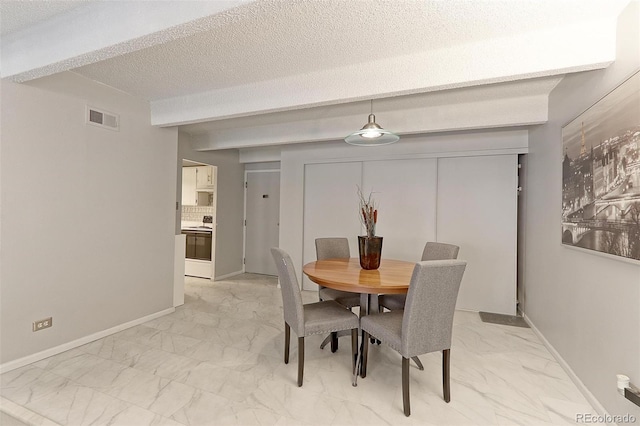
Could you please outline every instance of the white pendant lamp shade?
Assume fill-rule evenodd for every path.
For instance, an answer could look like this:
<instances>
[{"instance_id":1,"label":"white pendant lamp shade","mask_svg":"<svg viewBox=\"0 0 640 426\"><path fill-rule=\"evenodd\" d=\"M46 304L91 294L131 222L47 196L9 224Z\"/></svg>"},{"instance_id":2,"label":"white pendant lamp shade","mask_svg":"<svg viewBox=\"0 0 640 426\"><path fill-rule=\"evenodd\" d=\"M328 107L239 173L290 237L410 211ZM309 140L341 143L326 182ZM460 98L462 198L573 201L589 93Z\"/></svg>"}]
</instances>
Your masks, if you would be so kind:
<instances>
[{"instance_id":1,"label":"white pendant lamp shade","mask_svg":"<svg viewBox=\"0 0 640 426\"><path fill-rule=\"evenodd\" d=\"M352 145L363 146L377 146L390 144L399 140L399 136L392 132L384 129L375 122L375 116L372 112L368 117L368 122L362 129L351 134L346 137L345 142Z\"/></svg>"}]
</instances>

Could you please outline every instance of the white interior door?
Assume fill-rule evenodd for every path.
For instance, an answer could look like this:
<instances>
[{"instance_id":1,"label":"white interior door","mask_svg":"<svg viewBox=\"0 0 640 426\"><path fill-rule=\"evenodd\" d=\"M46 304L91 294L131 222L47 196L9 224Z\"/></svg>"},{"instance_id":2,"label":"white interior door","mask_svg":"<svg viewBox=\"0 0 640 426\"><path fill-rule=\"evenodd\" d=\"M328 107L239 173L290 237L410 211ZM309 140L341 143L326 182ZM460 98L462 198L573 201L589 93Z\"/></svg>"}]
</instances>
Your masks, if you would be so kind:
<instances>
[{"instance_id":1,"label":"white interior door","mask_svg":"<svg viewBox=\"0 0 640 426\"><path fill-rule=\"evenodd\" d=\"M517 177L517 155L446 158L438 160L437 241L452 243L461 246L458 258L468 261L461 286L457 304L458 309L515 315L516 305Z\"/></svg>"},{"instance_id":2,"label":"white interior door","mask_svg":"<svg viewBox=\"0 0 640 426\"><path fill-rule=\"evenodd\" d=\"M272 275L278 275L270 251L270 247L279 247L279 218L280 196L280 171L247 171L246 175L245 204L245 272Z\"/></svg>"},{"instance_id":3,"label":"white interior door","mask_svg":"<svg viewBox=\"0 0 640 426\"><path fill-rule=\"evenodd\" d=\"M305 166L305 179L303 264L316 260L315 239L321 237L345 237L349 239L351 257L358 257L357 237L360 233L361 228L358 213L357 185L361 185L362 173L362 162L347 162L345 163L317 164L309 164ZM303 290L314 290L319 287L303 275Z\"/></svg>"}]
</instances>

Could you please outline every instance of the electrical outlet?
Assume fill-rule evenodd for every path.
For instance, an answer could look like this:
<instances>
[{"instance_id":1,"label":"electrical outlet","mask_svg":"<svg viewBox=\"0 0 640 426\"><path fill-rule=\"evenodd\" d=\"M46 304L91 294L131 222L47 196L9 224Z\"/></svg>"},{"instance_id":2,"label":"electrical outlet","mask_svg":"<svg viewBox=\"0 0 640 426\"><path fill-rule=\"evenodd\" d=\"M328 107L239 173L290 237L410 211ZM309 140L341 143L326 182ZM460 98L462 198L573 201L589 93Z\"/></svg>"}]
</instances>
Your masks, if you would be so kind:
<instances>
[{"instance_id":1,"label":"electrical outlet","mask_svg":"<svg viewBox=\"0 0 640 426\"><path fill-rule=\"evenodd\" d=\"M33 322L32 327L33 325L33 330L31 331L40 331L40 330L48 328L52 326L52 317L51 317L44 319Z\"/></svg>"}]
</instances>

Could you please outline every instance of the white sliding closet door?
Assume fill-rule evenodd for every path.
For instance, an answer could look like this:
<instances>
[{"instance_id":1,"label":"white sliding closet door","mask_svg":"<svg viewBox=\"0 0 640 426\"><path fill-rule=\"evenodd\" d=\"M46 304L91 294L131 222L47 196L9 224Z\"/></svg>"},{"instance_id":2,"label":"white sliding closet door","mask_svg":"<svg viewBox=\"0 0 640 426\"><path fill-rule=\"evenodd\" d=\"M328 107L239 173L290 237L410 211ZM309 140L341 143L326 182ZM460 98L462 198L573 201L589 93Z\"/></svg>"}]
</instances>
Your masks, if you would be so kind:
<instances>
[{"instance_id":1,"label":"white sliding closet door","mask_svg":"<svg viewBox=\"0 0 640 426\"><path fill-rule=\"evenodd\" d=\"M347 163L310 164L305 165L305 175L303 245L303 264L316 260L315 239L322 237L349 237L351 256L358 257L357 235L360 231L360 223L357 215L358 211L357 185L360 185L362 176L362 162L349 162ZM317 285L304 276L303 281L303 290L317 290Z\"/></svg>"},{"instance_id":2,"label":"white sliding closet door","mask_svg":"<svg viewBox=\"0 0 640 426\"><path fill-rule=\"evenodd\" d=\"M382 257L387 258L419 262L426 241L435 241L436 229L437 159L408 159L402 160L368 161L363 164L363 192L367 195L372 189L374 198L379 204L376 234L383 237Z\"/></svg>"},{"instance_id":3,"label":"white sliding closet door","mask_svg":"<svg viewBox=\"0 0 640 426\"><path fill-rule=\"evenodd\" d=\"M455 244L461 247L458 258L468 262L458 297L457 309L491 312L512 315L516 314L516 259L517 225L517 154L494 156L445 158L438 160L437 241Z\"/></svg>"}]
</instances>

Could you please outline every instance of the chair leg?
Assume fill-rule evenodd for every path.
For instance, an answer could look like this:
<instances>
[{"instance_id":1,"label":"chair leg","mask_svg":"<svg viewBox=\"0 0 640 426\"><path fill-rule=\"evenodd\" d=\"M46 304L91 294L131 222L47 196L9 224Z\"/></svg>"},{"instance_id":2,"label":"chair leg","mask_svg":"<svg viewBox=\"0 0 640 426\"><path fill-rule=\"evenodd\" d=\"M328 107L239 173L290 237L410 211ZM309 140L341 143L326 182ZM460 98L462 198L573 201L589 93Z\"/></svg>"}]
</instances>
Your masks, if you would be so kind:
<instances>
[{"instance_id":1,"label":"chair leg","mask_svg":"<svg viewBox=\"0 0 640 426\"><path fill-rule=\"evenodd\" d=\"M403 404L404 412L405 416L409 417L411 412L410 408L409 385L409 373L410 359L403 357L402 362L402 378L403 400Z\"/></svg>"},{"instance_id":2,"label":"chair leg","mask_svg":"<svg viewBox=\"0 0 640 426\"><path fill-rule=\"evenodd\" d=\"M368 341L370 336L367 332L363 332L363 339L362 358L362 362L360 368L360 375L363 379L364 378L366 377L366 373L368 356Z\"/></svg>"},{"instance_id":3,"label":"chair leg","mask_svg":"<svg viewBox=\"0 0 640 426\"><path fill-rule=\"evenodd\" d=\"M285 321L285 337L284 358L284 363L288 365L289 359L290 339L290 327Z\"/></svg>"},{"instance_id":4,"label":"chair leg","mask_svg":"<svg viewBox=\"0 0 640 426\"><path fill-rule=\"evenodd\" d=\"M355 369L357 364L358 348L358 329L352 329L351 332L352 357L352 366L355 371Z\"/></svg>"},{"instance_id":5,"label":"chair leg","mask_svg":"<svg viewBox=\"0 0 640 426\"><path fill-rule=\"evenodd\" d=\"M411 358L416 364L419 370L424 370L424 367L420 360L417 356Z\"/></svg>"},{"instance_id":6,"label":"chair leg","mask_svg":"<svg viewBox=\"0 0 640 426\"><path fill-rule=\"evenodd\" d=\"M443 390L444 398L445 402L450 403L450 349L446 349L442 351L443 355Z\"/></svg>"},{"instance_id":7,"label":"chair leg","mask_svg":"<svg viewBox=\"0 0 640 426\"><path fill-rule=\"evenodd\" d=\"M298 386L301 387L303 383L304 360L304 337L298 337Z\"/></svg>"},{"instance_id":8,"label":"chair leg","mask_svg":"<svg viewBox=\"0 0 640 426\"><path fill-rule=\"evenodd\" d=\"M338 339L337 332L332 332L331 335L331 352L334 353L338 350Z\"/></svg>"}]
</instances>

